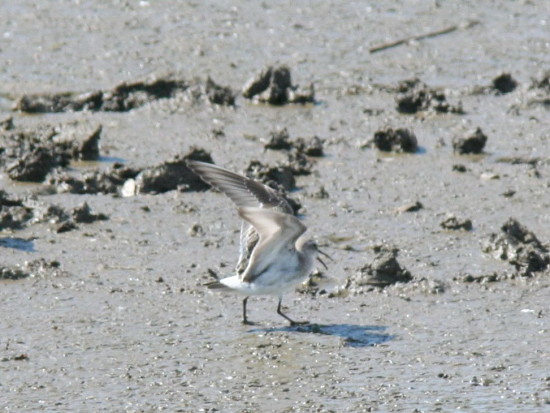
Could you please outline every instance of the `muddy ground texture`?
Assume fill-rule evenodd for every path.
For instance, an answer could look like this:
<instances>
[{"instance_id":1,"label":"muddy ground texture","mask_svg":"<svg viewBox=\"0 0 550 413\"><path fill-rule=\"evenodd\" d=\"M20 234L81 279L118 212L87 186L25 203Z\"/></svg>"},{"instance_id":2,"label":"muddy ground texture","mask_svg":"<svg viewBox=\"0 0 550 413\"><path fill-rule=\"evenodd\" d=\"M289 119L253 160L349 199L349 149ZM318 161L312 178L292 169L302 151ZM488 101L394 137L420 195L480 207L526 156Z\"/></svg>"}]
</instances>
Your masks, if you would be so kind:
<instances>
[{"instance_id":1,"label":"muddy ground texture","mask_svg":"<svg viewBox=\"0 0 550 413\"><path fill-rule=\"evenodd\" d=\"M0 6L5 42L0 49L10 63L0 70L0 302L3 316L0 339L0 408L4 411L333 411L542 411L550 407L550 153L548 125L550 101L550 66L547 25L541 19L544 7L533 2L490 10L476 3L451 6L443 3L365 7L319 3L314 9L277 5L158 4L72 5L22 3ZM198 178L185 164L188 159L212 162L264 182L284 195L322 249L335 259L283 299L286 314L311 323L293 327L276 314L276 298L252 297L247 305L253 326L241 325L242 296L213 294L203 286L214 278L232 274L237 259L240 223L231 202Z\"/></svg>"}]
</instances>

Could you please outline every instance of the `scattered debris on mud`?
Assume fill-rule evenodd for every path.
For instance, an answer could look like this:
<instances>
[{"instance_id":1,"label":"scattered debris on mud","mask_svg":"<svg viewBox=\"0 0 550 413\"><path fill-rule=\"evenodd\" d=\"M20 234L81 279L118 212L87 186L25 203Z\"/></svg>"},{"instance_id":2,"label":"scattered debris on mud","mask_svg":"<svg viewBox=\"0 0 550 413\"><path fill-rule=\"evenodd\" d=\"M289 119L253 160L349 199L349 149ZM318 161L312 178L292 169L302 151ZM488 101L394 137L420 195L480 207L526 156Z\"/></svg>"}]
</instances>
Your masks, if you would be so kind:
<instances>
[{"instance_id":1,"label":"scattered debris on mud","mask_svg":"<svg viewBox=\"0 0 550 413\"><path fill-rule=\"evenodd\" d=\"M401 81L398 85L397 90L398 94L396 98L397 106L397 110L402 113L412 114L424 111L433 111L439 113L448 113L463 114L464 112L461 103L454 105L448 103L444 92L433 88L429 87L418 78L414 78L409 80Z\"/></svg>"},{"instance_id":2,"label":"scattered debris on mud","mask_svg":"<svg viewBox=\"0 0 550 413\"><path fill-rule=\"evenodd\" d=\"M43 125L33 128L19 128L12 125L9 129L0 132L0 165L6 172L11 179L18 181L42 182L53 169L66 167L71 160L96 160L99 156L99 141L102 129L101 125L93 125L86 122L73 122L55 126Z\"/></svg>"},{"instance_id":3,"label":"scattered debris on mud","mask_svg":"<svg viewBox=\"0 0 550 413\"><path fill-rule=\"evenodd\" d=\"M452 143L454 152L461 154L478 154L482 152L484 148L488 138L479 127L474 130L467 133L461 137L454 137Z\"/></svg>"},{"instance_id":4,"label":"scattered debris on mud","mask_svg":"<svg viewBox=\"0 0 550 413\"><path fill-rule=\"evenodd\" d=\"M450 230L458 230L471 231L473 227L471 219L460 219L455 216L451 214L446 217L440 224L443 229Z\"/></svg>"},{"instance_id":5,"label":"scattered debris on mud","mask_svg":"<svg viewBox=\"0 0 550 413\"><path fill-rule=\"evenodd\" d=\"M88 204L84 203L69 212L54 204L46 203L40 201L33 197L21 198L9 195L4 191L0 191L0 230L10 229L11 230L18 230L32 224L46 222L56 226L56 232L64 232L70 229L76 229L75 223L89 223L99 220L107 220L108 216L101 213L97 214L93 214ZM58 231L61 227L62 231Z\"/></svg>"},{"instance_id":6,"label":"scattered debris on mud","mask_svg":"<svg viewBox=\"0 0 550 413\"><path fill-rule=\"evenodd\" d=\"M125 112L138 108L156 100L172 98L178 94L185 92L192 87L192 83L179 79L173 75L169 75L133 82L126 82L116 86L112 90L83 92L85 93L72 92L37 94L24 95L15 102L13 109L19 111L29 113L49 113L86 111ZM235 97L230 88L219 86L212 79L208 78L204 87L196 88L193 93L205 94L211 103L219 105L234 105Z\"/></svg>"},{"instance_id":7,"label":"scattered debris on mud","mask_svg":"<svg viewBox=\"0 0 550 413\"><path fill-rule=\"evenodd\" d=\"M48 261L42 258L26 262L20 267L0 267L0 280L17 280L27 278L45 278L64 277L68 275L61 267L61 264L57 261Z\"/></svg>"},{"instance_id":8,"label":"scattered debris on mud","mask_svg":"<svg viewBox=\"0 0 550 413\"><path fill-rule=\"evenodd\" d=\"M550 256L548 252L548 248L543 245L534 234L516 220L511 217L501 228L502 233L492 233L482 246L482 250L498 259L506 261L513 265L519 275L527 277L532 276L534 272L538 272L546 270L550 263Z\"/></svg>"},{"instance_id":9,"label":"scattered debris on mud","mask_svg":"<svg viewBox=\"0 0 550 413\"><path fill-rule=\"evenodd\" d=\"M397 283L407 283L413 279L412 274L397 261L398 249L385 246L376 246L375 251L376 255L373 261L359 268L356 273L350 276L347 280L344 289L353 293L361 293L369 290L375 287L385 287Z\"/></svg>"},{"instance_id":10,"label":"scattered debris on mud","mask_svg":"<svg viewBox=\"0 0 550 413\"><path fill-rule=\"evenodd\" d=\"M283 105L289 103L315 103L315 93L313 83L305 89L292 85L290 69L285 66L274 67L269 66L248 81L243 87L242 93L245 98L252 99L257 102L275 105Z\"/></svg>"},{"instance_id":11,"label":"scattered debris on mud","mask_svg":"<svg viewBox=\"0 0 550 413\"><path fill-rule=\"evenodd\" d=\"M485 284L495 282L503 281L512 278L509 274L504 273L500 273L493 272L493 273L477 275L468 274L464 274L454 278L453 281L459 281L465 283L472 283Z\"/></svg>"},{"instance_id":12,"label":"scattered debris on mud","mask_svg":"<svg viewBox=\"0 0 550 413\"><path fill-rule=\"evenodd\" d=\"M412 130L404 128L392 129L394 128L385 128L375 132L373 139L365 144L364 146L371 146L373 145L378 149L385 152L398 152L415 153L418 149L418 142L416 136Z\"/></svg>"}]
</instances>

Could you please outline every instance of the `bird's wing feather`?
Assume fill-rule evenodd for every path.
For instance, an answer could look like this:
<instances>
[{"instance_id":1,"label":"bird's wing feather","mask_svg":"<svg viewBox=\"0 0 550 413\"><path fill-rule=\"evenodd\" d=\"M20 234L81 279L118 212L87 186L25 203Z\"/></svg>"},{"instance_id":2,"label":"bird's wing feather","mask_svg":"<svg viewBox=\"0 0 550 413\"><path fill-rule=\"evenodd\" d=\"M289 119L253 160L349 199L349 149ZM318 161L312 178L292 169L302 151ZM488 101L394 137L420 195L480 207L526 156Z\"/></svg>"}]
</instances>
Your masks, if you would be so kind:
<instances>
[{"instance_id":1,"label":"bird's wing feather","mask_svg":"<svg viewBox=\"0 0 550 413\"><path fill-rule=\"evenodd\" d=\"M246 282L251 282L269 266L276 260L278 255L281 250L295 248L296 240L306 231L307 227L298 220L295 216L263 208L239 208L239 214L241 218L249 223L255 228L259 235L259 241L252 252L248 266L242 275L242 280Z\"/></svg>"},{"instance_id":2,"label":"bird's wing feather","mask_svg":"<svg viewBox=\"0 0 550 413\"><path fill-rule=\"evenodd\" d=\"M283 212L292 214L293 210L285 199L278 195L274 190L259 182L234 173L218 166L212 164L191 160L187 160L188 167L201 177L205 181L225 193L239 208L250 207L277 208Z\"/></svg>"}]
</instances>

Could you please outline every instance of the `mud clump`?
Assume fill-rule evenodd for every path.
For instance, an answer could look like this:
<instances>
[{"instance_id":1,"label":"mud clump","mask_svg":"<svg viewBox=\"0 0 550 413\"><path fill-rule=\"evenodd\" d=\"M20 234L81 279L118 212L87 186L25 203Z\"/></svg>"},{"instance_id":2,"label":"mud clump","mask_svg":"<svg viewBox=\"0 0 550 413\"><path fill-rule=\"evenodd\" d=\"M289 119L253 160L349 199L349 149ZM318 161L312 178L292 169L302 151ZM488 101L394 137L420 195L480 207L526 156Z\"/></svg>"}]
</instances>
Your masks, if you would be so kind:
<instances>
[{"instance_id":1,"label":"mud clump","mask_svg":"<svg viewBox=\"0 0 550 413\"><path fill-rule=\"evenodd\" d=\"M213 163L211 155L203 149L194 148L187 154L183 156L178 155L173 160L165 162L159 165L142 170L135 178L135 193L161 193L177 189L185 191L196 191L208 189L210 187L203 181L187 166L186 161L190 159L209 163Z\"/></svg>"},{"instance_id":2,"label":"mud clump","mask_svg":"<svg viewBox=\"0 0 550 413\"><path fill-rule=\"evenodd\" d=\"M14 230L23 228L34 216L32 209L25 205L24 204L24 200L19 198L10 196L9 194L2 190L0 190L0 231L2 230L9 229Z\"/></svg>"},{"instance_id":3,"label":"mud clump","mask_svg":"<svg viewBox=\"0 0 550 413\"><path fill-rule=\"evenodd\" d=\"M21 269L16 267L2 267L4 266L0 267L0 280L17 280L29 277L29 274Z\"/></svg>"},{"instance_id":4,"label":"mud clump","mask_svg":"<svg viewBox=\"0 0 550 413\"><path fill-rule=\"evenodd\" d=\"M108 220L108 216L102 213L96 214L92 213L91 209L85 201L84 203L74 208L70 213L70 218L62 221L56 229L56 233L62 233L66 232L71 231L78 228L77 223L92 223L99 220Z\"/></svg>"},{"instance_id":5,"label":"mud clump","mask_svg":"<svg viewBox=\"0 0 550 413\"><path fill-rule=\"evenodd\" d=\"M329 277L320 271L316 270L310 276L307 280L296 288L297 293L312 295L312 296L329 294L327 295L331 296L333 294L337 286L335 280Z\"/></svg>"},{"instance_id":6,"label":"mud clump","mask_svg":"<svg viewBox=\"0 0 550 413\"><path fill-rule=\"evenodd\" d=\"M441 222L440 225L443 229L450 230L458 230L471 231L473 227L471 219L460 219L453 215L449 215L446 219Z\"/></svg>"},{"instance_id":7,"label":"mud clump","mask_svg":"<svg viewBox=\"0 0 550 413\"><path fill-rule=\"evenodd\" d=\"M461 154L478 154L482 152L484 148L488 138L479 127L473 131L468 133L461 137L454 137L452 143L454 152Z\"/></svg>"},{"instance_id":8,"label":"mud clump","mask_svg":"<svg viewBox=\"0 0 550 413\"><path fill-rule=\"evenodd\" d=\"M266 165L256 160L252 160L245 170L246 175L254 179L256 179L277 190L281 188L287 191L295 190L296 182L292 168L283 165L273 166Z\"/></svg>"},{"instance_id":9,"label":"mud clump","mask_svg":"<svg viewBox=\"0 0 550 413\"><path fill-rule=\"evenodd\" d=\"M13 117L9 116L1 120L0 121L0 131L7 131L11 130L15 128L13 120Z\"/></svg>"},{"instance_id":10,"label":"mud clump","mask_svg":"<svg viewBox=\"0 0 550 413\"><path fill-rule=\"evenodd\" d=\"M214 104L228 106L235 106L235 95L229 87L224 87L217 84L208 76L206 83L205 90L209 101Z\"/></svg>"},{"instance_id":11,"label":"mud clump","mask_svg":"<svg viewBox=\"0 0 550 413\"><path fill-rule=\"evenodd\" d=\"M316 157L324 157L323 142L319 137L315 136L308 139L299 137L299 138L292 140L288 131L287 128L282 128L271 132L269 136L268 142L264 145L264 149L294 151L307 156Z\"/></svg>"},{"instance_id":12,"label":"mud clump","mask_svg":"<svg viewBox=\"0 0 550 413\"><path fill-rule=\"evenodd\" d=\"M550 70L547 70L540 74L537 78L533 78L531 81L530 89L541 89L550 92Z\"/></svg>"},{"instance_id":13,"label":"mud clump","mask_svg":"<svg viewBox=\"0 0 550 413\"><path fill-rule=\"evenodd\" d=\"M511 92L515 90L519 83L508 73L503 73L492 80L492 87L497 93L502 94L506 94Z\"/></svg>"},{"instance_id":14,"label":"mud clump","mask_svg":"<svg viewBox=\"0 0 550 413\"><path fill-rule=\"evenodd\" d=\"M390 152L402 152L413 153L418 150L418 142L416 136L410 129L402 128L395 129L387 128L382 130L376 131L372 140L372 144L381 151Z\"/></svg>"},{"instance_id":15,"label":"mud clump","mask_svg":"<svg viewBox=\"0 0 550 413\"><path fill-rule=\"evenodd\" d=\"M295 180L293 171L291 167L282 165L272 166L266 165L256 160L251 160L245 171L245 175L250 178L257 180L272 188L277 191L278 195L284 198L289 203L295 214L301 209L302 205L296 200L288 196L287 192L295 189L296 182Z\"/></svg>"},{"instance_id":16,"label":"mud clump","mask_svg":"<svg viewBox=\"0 0 550 413\"><path fill-rule=\"evenodd\" d=\"M249 80L243 87L242 93L245 98L249 99L253 99L257 102L266 103L273 105L283 105L289 103L314 103L315 99L314 87L311 83L308 89L304 89L292 85L291 74L289 68L285 66L273 67L271 66L264 69L257 75Z\"/></svg>"},{"instance_id":17,"label":"mud clump","mask_svg":"<svg viewBox=\"0 0 550 413\"><path fill-rule=\"evenodd\" d=\"M114 163L110 169L101 171L97 170L74 174L63 170L56 169L46 177L45 183L55 188L56 192L61 193L86 194L117 194L124 183L128 180L134 178L140 173L141 169L132 167L119 163Z\"/></svg>"},{"instance_id":18,"label":"mud clump","mask_svg":"<svg viewBox=\"0 0 550 413\"><path fill-rule=\"evenodd\" d=\"M71 215L72 220L76 223L91 223L100 220L108 220L108 216L102 213L94 214L88 204L85 201L84 203L76 207L72 210Z\"/></svg>"},{"instance_id":19,"label":"mud clump","mask_svg":"<svg viewBox=\"0 0 550 413\"><path fill-rule=\"evenodd\" d=\"M482 274L480 275L464 274L454 278L454 281L459 281L465 283L472 283L485 284L502 281L511 278L506 274L500 274L496 273Z\"/></svg>"},{"instance_id":20,"label":"mud clump","mask_svg":"<svg viewBox=\"0 0 550 413\"><path fill-rule=\"evenodd\" d=\"M59 112L92 111L125 112L142 106L152 101L174 97L176 93L185 91L189 86L188 82L170 77L162 77L148 80L121 84L108 91L95 91L83 93L75 93L71 92L48 94L31 94L20 97L14 106L14 110L30 113L54 113Z\"/></svg>"},{"instance_id":21,"label":"mud clump","mask_svg":"<svg viewBox=\"0 0 550 413\"><path fill-rule=\"evenodd\" d=\"M278 130L271 132L268 142L264 145L264 149L279 150L289 150L294 147L294 143L290 139L290 135L286 127Z\"/></svg>"},{"instance_id":22,"label":"mud clump","mask_svg":"<svg viewBox=\"0 0 550 413\"><path fill-rule=\"evenodd\" d=\"M26 262L20 267L0 267L0 280L18 280L26 278L51 278L63 276L68 276L68 273L62 270L61 265L58 261L48 261L42 258L27 262Z\"/></svg>"},{"instance_id":23,"label":"mud clump","mask_svg":"<svg viewBox=\"0 0 550 413\"><path fill-rule=\"evenodd\" d=\"M482 247L483 251L492 255L498 259L506 261L515 267L518 275L528 277L532 276L534 272L538 272L546 270L550 263L550 256L547 249L537 238L534 233L530 231L516 220L511 217L501 228L501 233L492 233Z\"/></svg>"},{"instance_id":24,"label":"mud clump","mask_svg":"<svg viewBox=\"0 0 550 413\"><path fill-rule=\"evenodd\" d=\"M398 94L396 98L397 108L398 112L403 113L412 114L424 111L434 111L438 113L449 113L464 114L461 103L455 106L448 103L444 92L429 87L417 78L413 78L399 83L397 89Z\"/></svg>"},{"instance_id":25,"label":"mud clump","mask_svg":"<svg viewBox=\"0 0 550 413\"><path fill-rule=\"evenodd\" d=\"M82 223L89 223L99 220L107 220L108 216L104 214L93 214L87 203L81 205L68 212L56 205L42 202L33 197L25 198L12 197L3 191L0 191L0 230L8 229L13 230L18 230L30 225L38 223L49 223L56 226L56 232L64 232L68 230L76 228L75 222Z\"/></svg>"},{"instance_id":26,"label":"mud clump","mask_svg":"<svg viewBox=\"0 0 550 413\"><path fill-rule=\"evenodd\" d=\"M45 183L55 188L55 191L62 193L67 192L77 194L107 194L131 196L141 193L161 193L177 189L184 191L192 191L208 189L208 185L201 180L186 165L186 159L193 159L205 162L212 162L211 155L204 150L195 148L185 155L176 157L159 165L145 168L138 168L115 162L109 170L94 170L76 174L57 169L47 176Z\"/></svg>"},{"instance_id":27,"label":"mud clump","mask_svg":"<svg viewBox=\"0 0 550 413\"><path fill-rule=\"evenodd\" d=\"M86 123L72 122L56 126L44 125L33 128L17 128L13 125L7 130L0 132L0 144L2 148L0 152L0 164L11 179L18 181L42 182L50 172L56 168L62 168L67 166L72 159L93 160L99 158L99 142L102 129L101 125L93 125Z\"/></svg>"},{"instance_id":28,"label":"mud clump","mask_svg":"<svg viewBox=\"0 0 550 413\"><path fill-rule=\"evenodd\" d=\"M67 166L68 161L61 156L58 156L52 148L38 147L23 155L23 157L7 166L6 171L10 179L18 181L37 182L41 182L52 169L58 166Z\"/></svg>"},{"instance_id":29,"label":"mud clump","mask_svg":"<svg viewBox=\"0 0 550 413\"><path fill-rule=\"evenodd\" d=\"M361 292L373 287L385 287L397 283L406 283L412 280L413 278L410 272L397 262L398 249L385 246L379 246L375 248L376 256L372 262L358 269L356 273L349 277L344 288L352 292Z\"/></svg>"}]
</instances>

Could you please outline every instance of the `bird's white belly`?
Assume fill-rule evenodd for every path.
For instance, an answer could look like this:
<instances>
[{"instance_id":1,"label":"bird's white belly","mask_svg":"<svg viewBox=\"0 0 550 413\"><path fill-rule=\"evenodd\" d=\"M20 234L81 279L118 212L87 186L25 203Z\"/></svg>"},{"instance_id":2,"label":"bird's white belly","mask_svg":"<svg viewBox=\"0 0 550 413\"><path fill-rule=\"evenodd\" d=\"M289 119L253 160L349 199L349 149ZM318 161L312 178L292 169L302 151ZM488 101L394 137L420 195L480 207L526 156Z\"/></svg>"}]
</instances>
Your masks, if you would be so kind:
<instances>
[{"instance_id":1,"label":"bird's white belly","mask_svg":"<svg viewBox=\"0 0 550 413\"><path fill-rule=\"evenodd\" d=\"M221 283L234 290L246 295L279 295L293 288L300 283L306 280L310 271L297 271L298 267L295 262L288 262L279 265L275 265L265 271L259 276L251 282L243 282L237 275L220 280Z\"/></svg>"}]
</instances>

